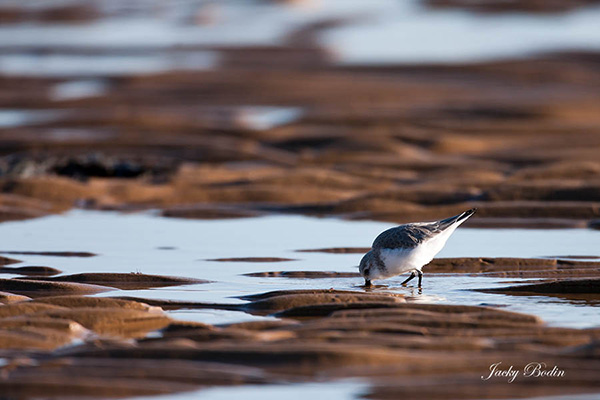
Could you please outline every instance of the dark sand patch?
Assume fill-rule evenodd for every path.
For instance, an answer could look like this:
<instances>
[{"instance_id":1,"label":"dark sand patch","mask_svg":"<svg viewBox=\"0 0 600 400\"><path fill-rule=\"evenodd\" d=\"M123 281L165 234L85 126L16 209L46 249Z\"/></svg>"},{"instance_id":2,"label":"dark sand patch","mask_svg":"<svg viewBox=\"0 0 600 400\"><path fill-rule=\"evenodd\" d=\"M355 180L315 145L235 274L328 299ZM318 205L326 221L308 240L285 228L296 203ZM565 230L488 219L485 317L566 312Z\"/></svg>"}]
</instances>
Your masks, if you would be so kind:
<instances>
[{"instance_id":1,"label":"dark sand patch","mask_svg":"<svg viewBox=\"0 0 600 400\"><path fill-rule=\"evenodd\" d=\"M223 310L242 311L244 304L232 304L208 303L189 301L183 301L164 299L155 299L130 296L116 296L110 298L122 300L138 302L161 308L165 310L190 309L214 309Z\"/></svg>"},{"instance_id":2,"label":"dark sand patch","mask_svg":"<svg viewBox=\"0 0 600 400\"><path fill-rule=\"evenodd\" d=\"M556 255L554 256L546 256L546 258L552 258L550 259L557 258L561 259L559 258L578 260L600 260L600 256L590 255Z\"/></svg>"},{"instance_id":3,"label":"dark sand patch","mask_svg":"<svg viewBox=\"0 0 600 400\"><path fill-rule=\"evenodd\" d=\"M158 361L145 359L96 358L60 358L39 363L39 367L28 365L17 365L10 373L10 385L5 381L0 381L0 389L8 395L16 395L28 397L66 396L104 398L167 394L182 391L197 390L203 386L224 385L259 384L267 381L267 375L259 369L228 364L207 363L190 360L164 359ZM44 371L48 378L40 380L39 371Z\"/></svg>"},{"instance_id":4,"label":"dark sand patch","mask_svg":"<svg viewBox=\"0 0 600 400\"><path fill-rule=\"evenodd\" d=\"M560 259L536 258L529 259L521 258L442 258L435 259L429 264L423 268L425 273L445 273L458 274L462 273L477 274L481 274L487 276L504 277L541 278L547 277L572 276L576 277L595 276L599 273L600 267L600 262L594 261L583 261Z\"/></svg>"},{"instance_id":5,"label":"dark sand patch","mask_svg":"<svg viewBox=\"0 0 600 400\"><path fill-rule=\"evenodd\" d=\"M361 276L359 273L345 272L323 271L270 271L266 272L262 272L242 274L245 276L254 277L282 277L289 278L312 279L341 278L357 278Z\"/></svg>"},{"instance_id":6,"label":"dark sand patch","mask_svg":"<svg viewBox=\"0 0 600 400\"><path fill-rule=\"evenodd\" d=\"M371 248L363 247L340 247L338 248L327 248L313 249L309 249L295 250L298 252L313 252L323 253L346 254L363 254L371 250Z\"/></svg>"},{"instance_id":7,"label":"dark sand patch","mask_svg":"<svg viewBox=\"0 0 600 400\"><path fill-rule=\"evenodd\" d=\"M64 296L7 304L0 308L0 349L39 349L50 350L69 344L76 339L95 339L99 335L114 338L143 338L150 332L167 327L172 321L161 309L144 304L121 300L75 296ZM89 331L95 334L91 337Z\"/></svg>"},{"instance_id":8,"label":"dark sand patch","mask_svg":"<svg viewBox=\"0 0 600 400\"><path fill-rule=\"evenodd\" d=\"M567 294L588 294L595 295L600 294L600 278L594 279L583 279L561 280L531 284L490 289L478 289L478 291L493 293L516 293Z\"/></svg>"},{"instance_id":9,"label":"dark sand patch","mask_svg":"<svg viewBox=\"0 0 600 400\"><path fill-rule=\"evenodd\" d=\"M111 288L103 286L79 283L65 282L56 282L41 280L19 278L14 279L0 279L0 290L32 297L46 297L60 295L68 295L91 294L114 290Z\"/></svg>"},{"instance_id":10,"label":"dark sand patch","mask_svg":"<svg viewBox=\"0 0 600 400\"><path fill-rule=\"evenodd\" d=\"M0 222L11 221L17 221L29 219L42 217L48 215L48 210L43 210L31 209L27 206L9 207L2 206L2 195L0 192Z\"/></svg>"},{"instance_id":11,"label":"dark sand patch","mask_svg":"<svg viewBox=\"0 0 600 400\"><path fill-rule=\"evenodd\" d=\"M0 267L0 273L13 274L17 275L40 276L50 276L59 274L63 271L50 267L46 266L25 266L23 267Z\"/></svg>"},{"instance_id":12,"label":"dark sand patch","mask_svg":"<svg viewBox=\"0 0 600 400\"><path fill-rule=\"evenodd\" d=\"M480 275L494 277L545 278L568 277L594 277L600 275L600 261L579 261L574 257L568 258L443 258L435 259L424 267L424 273L463 274ZM244 276L255 277L276 277L306 279L360 278L362 276L357 272L313 271L267 271L243 274Z\"/></svg>"},{"instance_id":13,"label":"dark sand patch","mask_svg":"<svg viewBox=\"0 0 600 400\"><path fill-rule=\"evenodd\" d=\"M67 393L80 396L93 394L138 393L139 386L124 384L132 380L140 385L150 380L155 383L148 390L160 387L169 393L181 390L181 384L197 388L203 385L226 385L238 383L262 383L292 380L296 382L360 377L375 386L375 390L396 395L401 388L412 388L415 380L450 382L460 380L471 390L489 397L488 385L469 377L482 375L500 357L503 361L521 368L535 358L567 370L559 385L565 393L575 393L585 387L591 391L600 389L597 380L600 362L591 356L596 350L593 344L600 333L598 329L550 328L534 316L490 307L413 303L400 296L388 293L372 293L326 290L288 290L249 295L250 303L234 306L252 313L277 312L287 319L275 321L255 321L221 326L171 321L160 311L143 304L111 298L61 297L48 298L5 307L17 316L0 317L0 345L6 348L50 349L49 344L74 336L78 326L113 336L135 338L133 343L110 340L97 340L34 357L37 362L17 365L8 371L11 385L0 379L0 389L19 394L40 393L41 388L49 388L45 382L63 382L71 373L74 379L66 383ZM526 391L544 395L556 394L556 385L548 385L548 380L528 380L503 386L503 396L510 398ZM114 392L90 392L95 385L105 385L112 378L120 382ZM419 390L429 398L440 399L437 385L425 384ZM161 328L162 335L146 337L147 331ZM38 333L42 329L51 330L57 339ZM59 389L51 385L50 393Z\"/></svg>"},{"instance_id":14,"label":"dark sand patch","mask_svg":"<svg viewBox=\"0 0 600 400\"><path fill-rule=\"evenodd\" d=\"M19 377L9 382L0 382L0 389L8 396L42 398L70 396L84 398L120 398L146 396L166 395L178 392L183 392L200 389L197 385L163 381L154 379L122 378L116 375L120 369L114 369L115 376L104 378L98 378L88 371L87 376L77 376L78 368L61 368L51 365L44 365L44 372L49 378L39 378L39 370L29 372L30 376L21 369L18 374L10 374ZM136 370L143 373L143 369Z\"/></svg>"},{"instance_id":15,"label":"dark sand patch","mask_svg":"<svg viewBox=\"0 0 600 400\"><path fill-rule=\"evenodd\" d=\"M274 313L290 308L333 303L341 307L345 304L366 303L400 303L405 302L404 295L383 294L347 291L325 290L296 290L271 292L257 295L242 296L241 299L250 300L248 303L238 304L208 303L150 299L125 296L114 297L119 299L136 301L167 309L212 309L241 311L263 315Z\"/></svg>"},{"instance_id":16,"label":"dark sand patch","mask_svg":"<svg viewBox=\"0 0 600 400\"><path fill-rule=\"evenodd\" d=\"M22 261L5 257L1 256L0 257L0 264L1 266L13 264L22 262Z\"/></svg>"},{"instance_id":17,"label":"dark sand patch","mask_svg":"<svg viewBox=\"0 0 600 400\"><path fill-rule=\"evenodd\" d=\"M223 58L222 68L207 71L179 71L110 81L111 90L99 97L60 102L60 106L71 111L59 121L3 130L0 147L6 151L0 156L0 220L40 216L67 210L76 204L95 209L159 209L166 216L198 218L233 218L281 212L403 222L439 219L476 206L480 211L468 226L575 227L600 218L598 136L589 129L598 125L598 97L589 90L598 86L597 54L590 52L566 52L519 59L450 65L331 66L323 51L304 42L300 49L291 44L266 48L216 49ZM5 108L57 109L56 99L48 96L56 82L43 78L1 78ZM309 109L304 117L291 124L256 131L243 122L246 108L232 107L231 99L242 105L276 104ZM546 9L563 7L525 0L514 2L489 2L516 9L525 4ZM52 140L52 131L78 131L85 127L86 141L79 134ZM89 53L109 55L122 52L104 47ZM41 53L54 51L53 46L36 46ZM61 48L70 54L88 50ZM192 87L202 88L200 95L190 93ZM567 9L584 3L568 1ZM108 142L104 134L118 132ZM14 47L8 49L18 55L21 50ZM473 2L455 1L464 7ZM523 89L515 97L514 86ZM147 132L140 141L139 130Z\"/></svg>"},{"instance_id":18,"label":"dark sand patch","mask_svg":"<svg viewBox=\"0 0 600 400\"><path fill-rule=\"evenodd\" d=\"M30 8L7 4L0 7L0 20L5 23L83 23L92 21L101 16L98 11L94 6L83 4L48 4L43 7Z\"/></svg>"},{"instance_id":19,"label":"dark sand patch","mask_svg":"<svg viewBox=\"0 0 600 400\"><path fill-rule=\"evenodd\" d=\"M131 301L112 298L100 297L65 296L60 296L56 297L46 297L37 299L33 302L54 305L67 308L115 308L141 310L149 311L152 307L147 304L135 301Z\"/></svg>"},{"instance_id":20,"label":"dark sand patch","mask_svg":"<svg viewBox=\"0 0 600 400\"><path fill-rule=\"evenodd\" d=\"M58 257L93 257L98 255L90 252L80 252L62 251L56 252L58 251L0 251L0 253L4 254L25 255L36 255Z\"/></svg>"},{"instance_id":21,"label":"dark sand patch","mask_svg":"<svg viewBox=\"0 0 600 400\"><path fill-rule=\"evenodd\" d=\"M326 304L341 308L357 303L361 304L366 303L370 304L377 303L393 304L402 303L406 301L401 295L392 296L388 295L370 294L366 294L361 292L351 293L341 293L326 290L320 291L316 290L312 293L290 294L270 297L253 301L245 306L245 309L250 310L269 313L301 307L308 307Z\"/></svg>"},{"instance_id":22,"label":"dark sand patch","mask_svg":"<svg viewBox=\"0 0 600 400\"><path fill-rule=\"evenodd\" d=\"M31 314L36 314L45 312L51 310L58 310L63 308L51 304L35 303L27 300L27 302L23 302L5 305L0 308L0 318L19 316Z\"/></svg>"},{"instance_id":23,"label":"dark sand patch","mask_svg":"<svg viewBox=\"0 0 600 400\"><path fill-rule=\"evenodd\" d=\"M251 301L269 299L282 296L295 295L316 295L327 294L354 295L356 294L366 296L371 296L373 295L378 296L379 294L369 292L337 290L331 289L302 289L298 290L279 290L255 294L245 295L239 296L240 299ZM388 294L387 295L392 297L397 296L403 297L402 295Z\"/></svg>"},{"instance_id":24,"label":"dark sand patch","mask_svg":"<svg viewBox=\"0 0 600 400\"><path fill-rule=\"evenodd\" d=\"M30 300L30 298L29 297L11 293L5 292L0 292L0 304L6 304L15 303L23 301Z\"/></svg>"},{"instance_id":25,"label":"dark sand patch","mask_svg":"<svg viewBox=\"0 0 600 400\"><path fill-rule=\"evenodd\" d=\"M562 14L583 7L597 4L598 0L569 0L555 1L517 0L512 1L494 0L479 2L475 2L467 0L426 0L425 3L428 7L439 8L454 8L476 12L495 14L500 13L513 13L518 12L548 14ZM508 112L501 110L486 110L484 115L492 115L498 118L527 118L532 115L516 110L513 112Z\"/></svg>"},{"instance_id":26,"label":"dark sand patch","mask_svg":"<svg viewBox=\"0 0 600 400\"><path fill-rule=\"evenodd\" d=\"M0 349L13 350L27 349L44 350L51 350L69 344L73 341L73 337L65 334L54 329L29 327L25 328L8 328L6 329L0 328Z\"/></svg>"},{"instance_id":27,"label":"dark sand patch","mask_svg":"<svg viewBox=\"0 0 600 400\"><path fill-rule=\"evenodd\" d=\"M306 310L323 310L328 307L337 307L326 312L299 313L289 321L273 321L232 324L225 327L208 329L205 325L197 328L190 326L179 328L163 338L146 340L136 347L88 348L72 349L69 356L102 357L114 357L130 359L191 359L222 362L250 366L293 376L313 376L317 370L321 376L372 376L382 368L386 368L381 385L391 385L399 377L438 374L449 376L485 371L494 357L521 362L540 352L545 352L544 359L551 358L552 349L588 343L597 331L546 327L534 316L486 307L433 304L398 303L394 296L383 294L363 297L388 297L388 301L372 304L374 308L369 308L365 302L355 302L367 308L344 308L349 302L332 303L326 291L316 291L311 298L318 301L307 306ZM301 304L309 293L305 291L286 291L260 295L263 299L294 298ZM283 311L288 316L303 309L290 300L290 308ZM571 380L566 386L575 387L577 381Z\"/></svg>"},{"instance_id":28,"label":"dark sand patch","mask_svg":"<svg viewBox=\"0 0 600 400\"><path fill-rule=\"evenodd\" d=\"M130 273L126 274L120 273L82 273L78 274L44 278L38 278L36 279L51 282L72 282L106 286L126 290L130 290L183 285L208 283L208 281L199 279L156 275L148 275L136 273ZM25 280L30 278L18 278Z\"/></svg>"},{"instance_id":29,"label":"dark sand patch","mask_svg":"<svg viewBox=\"0 0 600 400\"><path fill-rule=\"evenodd\" d=\"M144 337L148 332L157 330L166 327L170 323L171 319L159 310L138 310L131 308L79 307L68 309L57 307L44 312L43 315L52 318L64 319L74 321L91 330L99 334L126 338L137 337Z\"/></svg>"},{"instance_id":30,"label":"dark sand patch","mask_svg":"<svg viewBox=\"0 0 600 400\"><path fill-rule=\"evenodd\" d=\"M264 214L257 210L216 207L207 207L198 206L194 207L183 207L164 209L161 214L165 217L176 218L199 219L207 220L220 219L228 219L247 218L259 216Z\"/></svg>"}]
</instances>

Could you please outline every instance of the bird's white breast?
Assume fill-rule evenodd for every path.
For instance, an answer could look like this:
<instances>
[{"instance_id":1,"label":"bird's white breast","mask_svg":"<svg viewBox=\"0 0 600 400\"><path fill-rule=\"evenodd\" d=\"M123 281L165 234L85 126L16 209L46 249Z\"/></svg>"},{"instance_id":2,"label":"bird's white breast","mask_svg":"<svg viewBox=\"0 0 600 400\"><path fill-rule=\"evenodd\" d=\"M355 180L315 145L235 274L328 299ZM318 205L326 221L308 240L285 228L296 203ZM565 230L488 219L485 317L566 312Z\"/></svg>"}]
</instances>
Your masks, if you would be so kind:
<instances>
[{"instance_id":1,"label":"bird's white breast","mask_svg":"<svg viewBox=\"0 0 600 400\"><path fill-rule=\"evenodd\" d=\"M380 278L384 278L401 274L415 269L415 262L418 255L418 248L410 249L405 249L398 248L394 249L380 249L380 258L386 267L386 271L380 271Z\"/></svg>"},{"instance_id":2,"label":"bird's white breast","mask_svg":"<svg viewBox=\"0 0 600 400\"><path fill-rule=\"evenodd\" d=\"M441 251L449 237L455 229L449 229L449 230L429 240L422 243L414 248L380 249L380 256L386 267L386 271L380 272L379 278L384 278L397 275L417 269L420 270L423 266L427 264Z\"/></svg>"}]
</instances>

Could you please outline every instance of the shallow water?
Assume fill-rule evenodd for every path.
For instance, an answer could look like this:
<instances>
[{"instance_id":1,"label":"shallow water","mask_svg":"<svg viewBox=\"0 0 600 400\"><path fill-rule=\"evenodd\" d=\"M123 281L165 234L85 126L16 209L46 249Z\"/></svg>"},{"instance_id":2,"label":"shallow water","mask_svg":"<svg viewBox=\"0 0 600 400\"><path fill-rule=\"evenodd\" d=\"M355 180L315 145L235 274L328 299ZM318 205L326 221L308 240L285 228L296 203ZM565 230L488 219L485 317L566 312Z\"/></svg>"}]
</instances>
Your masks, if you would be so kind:
<instances>
[{"instance_id":1,"label":"shallow water","mask_svg":"<svg viewBox=\"0 0 600 400\"><path fill-rule=\"evenodd\" d=\"M107 82L100 80L72 80L55 84L52 90L52 98L59 101L66 100L70 100L89 97L99 96L103 94L107 91Z\"/></svg>"},{"instance_id":2,"label":"shallow water","mask_svg":"<svg viewBox=\"0 0 600 400\"><path fill-rule=\"evenodd\" d=\"M323 398L334 399L356 399L368 390L368 385L357 380L343 380L334 382L313 383L287 384L251 385L205 389L197 392L192 392L161 396L136 397L132 400L144 400L148 399L157 400L165 399L184 400L200 398L204 400L218 400L241 399L279 400L283 398L287 400L303 400L307 398L312 397L319 399Z\"/></svg>"},{"instance_id":3,"label":"shallow water","mask_svg":"<svg viewBox=\"0 0 600 400\"><path fill-rule=\"evenodd\" d=\"M330 400L341 400L362 398L369 392L369 385L356 380L345 380L332 382L277 385L270 385L253 386L249 385L206 389L195 392L189 392L159 396L132 397L132 400L191 400L200 398L204 400L224 400L242 398L246 399L277 400L284 398L288 400L303 400L312 395L319 399L325 397ZM580 394L578 395L524 398L521 400L598 400L598 394ZM498 399L501 400L514 400L512 399Z\"/></svg>"},{"instance_id":4,"label":"shallow water","mask_svg":"<svg viewBox=\"0 0 600 400\"><path fill-rule=\"evenodd\" d=\"M454 63L479 61L523 56L532 54L570 49L582 50L600 48L600 29L598 22L600 7L588 7L558 15L518 13L481 14L458 10L434 10L422 7L415 1L372 1L371 20L361 24L348 25L328 32L324 35L324 41L336 50L342 63Z\"/></svg>"},{"instance_id":5,"label":"shallow water","mask_svg":"<svg viewBox=\"0 0 600 400\"><path fill-rule=\"evenodd\" d=\"M62 112L58 112L54 110L37 110L15 109L0 109L0 129L7 128L12 128L43 123L58 119L65 113Z\"/></svg>"},{"instance_id":6,"label":"shallow water","mask_svg":"<svg viewBox=\"0 0 600 400\"><path fill-rule=\"evenodd\" d=\"M127 295L153 298L220 303L244 303L237 296L281 289L321 289L362 290L362 280L356 278L306 279L247 277L242 274L266 271L297 270L355 272L362 254L304 253L295 250L331 247L367 247L378 233L389 227L388 223L364 221L347 221L329 218L323 219L300 216L274 216L254 218L219 220L193 220L165 218L150 212L129 214L76 210L65 214L18 222L0 223L1 251L85 251L99 254L95 257L57 257L38 255L11 255L24 262L13 266L45 265L57 268L67 273L86 272L138 272L208 279L212 283L120 292ZM476 292L469 289L505 286L510 279L461 275L428 274L425 267L422 290L412 286L404 287L400 284L405 277L396 277L380 282L385 288L374 288L414 296L416 301L474 305L487 304L538 315L550 325L576 327L597 326L598 302L543 296L514 296ZM558 254L600 256L600 232L591 230L479 229L460 228L451 238L438 257L537 257ZM242 312L203 310L173 310L172 317L216 324L228 323L259 318ZM297 259L283 262L215 262L208 259L232 257L279 257ZM100 296L113 296L117 292L106 292Z\"/></svg>"}]
</instances>

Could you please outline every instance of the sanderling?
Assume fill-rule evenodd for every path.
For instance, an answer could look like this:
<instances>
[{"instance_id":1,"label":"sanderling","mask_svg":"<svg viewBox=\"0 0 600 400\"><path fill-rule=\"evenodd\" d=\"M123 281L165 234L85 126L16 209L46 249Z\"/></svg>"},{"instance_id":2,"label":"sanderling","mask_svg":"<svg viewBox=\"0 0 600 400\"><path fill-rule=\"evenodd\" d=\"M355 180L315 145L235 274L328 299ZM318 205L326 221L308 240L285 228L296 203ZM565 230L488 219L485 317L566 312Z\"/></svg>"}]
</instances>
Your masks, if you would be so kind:
<instances>
[{"instance_id":1,"label":"sanderling","mask_svg":"<svg viewBox=\"0 0 600 400\"><path fill-rule=\"evenodd\" d=\"M420 288L423 274L421 271L422 267L430 262L444 246L448 239L455 230L459 226L475 213L477 209L471 209L458 215L442 220L431 222L418 222L401 225L387 230L378 235L372 245L372 249L364 255L360 262L359 269L365 280L365 286L371 286L371 280L388 278L411 271L411 275L401 284L406 284L418 274Z\"/></svg>"}]
</instances>

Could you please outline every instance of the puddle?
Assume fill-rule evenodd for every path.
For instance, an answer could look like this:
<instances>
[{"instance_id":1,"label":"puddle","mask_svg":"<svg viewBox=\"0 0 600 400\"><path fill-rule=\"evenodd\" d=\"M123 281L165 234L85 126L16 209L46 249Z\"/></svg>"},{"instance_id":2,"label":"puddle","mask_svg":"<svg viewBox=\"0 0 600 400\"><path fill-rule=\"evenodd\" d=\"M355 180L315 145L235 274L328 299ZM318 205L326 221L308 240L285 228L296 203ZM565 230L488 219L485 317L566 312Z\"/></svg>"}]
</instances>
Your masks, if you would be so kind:
<instances>
[{"instance_id":1,"label":"puddle","mask_svg":"<svg viewBox=\"0 0 600 400\"><path fill-rule=\"evenodd\" d=\"M600 7L590 7L559 15L547 15L519 13L488 14L484 15L458 10L433 10L420 7L417 1L373 1L371 13L372 18L364 23L340 27L331 30L323 36L323 41L334 50L342 63L446 63L479 61L520 56L567 49L598 49L600 45L600 30L597 22L600 15Z\"/></svg>"},{"instance_id":2,"label":"puddle","mask_svg":"<svg viewBox=\"0 0 600 400\"><path fill-rule=\"evenodd\" d=\"M211 388L198 391L160 396L138 397L133 398L133 400L144 400L148 399L157 400L163 399L184 400L200 398L204 400L214 400L245 399L252 400L256 399L265 400L279 400L283 398L287 400L303 400L308 397L321 398L326 398L330 400L345 400L361 398L361 396L367 392L369 385L356 380L343 380L339 381L317 383L287 384L247 385L215 388Z\"/></svg>"},{"instance_id":3,"label":"puddle","mask_svg":"<svg viewBox=\"0 0 600 400\"><path fill-rule=\"evenodd\" d=\"M276 385L272 384L264 385L247 385L204 389L197 391L157 396L136 397L131 400L159 400L163 399L184 400L200 399L204 400L224 400L242 398L250 400L279 400L283 397L287 400L303 400L308 397L325 398L332 400L348 400L365 398L369 391L369 385L358 380L343 380L330 382ZM522 398L524 400L597 400L597 394L574 394L576 395L533 397Z\"/></svg>"},{"instance_id":4,"label":"puddle","mask_svg":"<svg viewBox=\"0 0 600 400\"><path fill-rule=\"evenodd\" d=\"M86 272L135 272L205 279L212 282L201 284L140 290L120 291L117 295L199 302L238 304L244 302L235 296L290 289L319 289L362 290L362 279L351 277L320 279L252 277L242 275L262 271L318 271L355 272L362 254L305 252L298 254L297 249L366 247L378 233L391 226L387 223L316 218L300 216L281 216L220 220L191 220L160 217L155 213L124 213L75 210L65 214L24 221L1 223L0 230L4 248L18 254L22 262L11 266L51 265L67 274ZM401 286L404 275L376 283L382 286L371 290L391 291L414 297L416 301L474 305L493 304L512 310L535 314L554 326L587 327L597 325L598 304L580 299L561 298L546 296L515 296L476 292L469 289L504 287L516 279L460 275L428 274L426 267L422 289ZM600 256L600 231L577 229L551 230L519 229L477 229L461 228L453 236L438 257L538 257L551 251L557 254L584 254L591 257ZM177 317L188 317L199 322L219 321L219 323L242 321L252 317L242 312L204 310L176 311ZM253 262L252 257L264 257L266 253L274 257L302 259L281 263ZM249 262L237 261L210 262L206 259L251 257ZM94 257L55 257L67 251L72 254L98 254ZM168 242L175 247L168 251L160 249ZM118 292L111 291L97 296L112 296ZM30 254L35 249L40 249L42 254Z\"/></svg>"},{"instance_id":5,"label":"puddle","mask_svg":"<svg viewBox=\"0 0 600 400\"><path fill-rule=\"evenodd\" d=\"M90 97L101 96L107 91L107 83L101 80L75 80L73 81L69 81L56 84L52 89L51 95L54 100L70 100Z\"/></svg>"},{"instance_id":6,"label":"puddle","mask_svg":"<svg viewBox=\"0 0 600 400\"><path fill-rule=\"evenodd\" d=\"M59 119L64 113L48 110L35 110L13 109L0 109L0 129L5 128L12 128L48 122Z\"/></svg>"},{"instance_id":7,"label":"puddle","mask_svg":"<svg viewBox=\"0 0 600 400\"><path fill-rule=\"evenodd\" d=\"M197 310L182 309L177 310L167 311L167 313L171 318L182 321L200 322L213 325L217 325L235 323L262 320L277 320L277 318L268 316L258 316L239 311L203 309Z\"/></svg>"},{"instance_id":8,"label":"puddle","mask_svg":"<svg viewBox=\"0 0 600 400\"><path fill-rule=\"evenodd\" d=\"M218 129L232 129L237 130L241 129L255 131L267 130L272 128L289 124L297 121L303 117L305 112L301 107L261 106L240 105L234 106L206 107L195 110L195 118L200 124L209 128Z\"/></svg>"},{"instance_id":9,"label":"puddle","mask_svg":"<svg viewBox=\"0 0 600 400\"><path fill-rule=\"evenodd\" d=\"M285 107L263 106L247 106L242 108L239 117L239 121L242 126L246 126L253 130L267 130L279 126L294 122L301 118L304 113L302 109L297 107Z\"/></svg>"},{"instance_id":10,"label":"puddle","mask_svg":"<svg viewBox=\"0 0 600 400\"><path fill-rule=\"evenodd\" d=\"M213 68L217 63L217 53L210 51L203 51L183 54L175 56L165 53L138 55L100 54L6 54L0 56L0 72L5 75L26 76L62 77L86 77L109 76L140 74L151 74L174 70L201 70ZM70 88L71 95L76 89L80 94L82 90L81 84L78 89ZM59 88L58 96L64 95L64 87L61 92ZM90 91L89 86L85 90Z\"/></svg>"}]
</instances>

